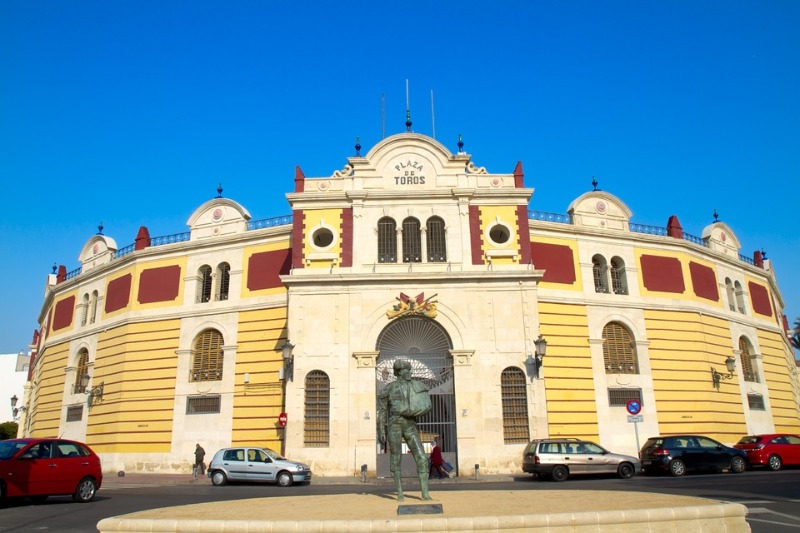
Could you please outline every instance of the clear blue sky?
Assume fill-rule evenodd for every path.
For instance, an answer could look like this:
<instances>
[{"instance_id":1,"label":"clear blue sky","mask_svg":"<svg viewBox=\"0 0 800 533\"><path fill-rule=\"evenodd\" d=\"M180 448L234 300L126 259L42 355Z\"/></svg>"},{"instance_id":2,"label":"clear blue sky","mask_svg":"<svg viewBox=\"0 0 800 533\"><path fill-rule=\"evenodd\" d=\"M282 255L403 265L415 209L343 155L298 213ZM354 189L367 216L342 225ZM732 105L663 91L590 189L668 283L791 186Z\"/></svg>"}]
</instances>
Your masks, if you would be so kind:
<instances>
[{"instance_id":1,"label":"clear blue sky","mask_svg":"<svg viewBox=\"0 0 800 533\"><path fill-rule=\"evenodd\" d=\"M530 208L564 214L571 201L591 188L592 176L633 210L633 222L664 226L670 215L678 215L685 231L699 236L715 210L740 238L745 256L764 247L776 270L791 323L800 315L800 217L797 204L800 151L800 1L555 1L361 2L0 0L0 176L5 193L2 214L2 277L6 284L0 309L0 352L17 352L30 342L42 302L46 278L54 262L76 269L80 251L100 222L121 247L132 243L141 224L154 236L185 231L187 218L223 184L224 195L243 204L256 220L290 213L284 194L293 188L294 167L299 164L307 176L326 176L343 167L359 135L364 153L382 138L381 95L385 95L387 135L404 131L405 79L409 80L414 132L432 134L430 92L434 93L436 138L455 152L459 132L475 163L493 172L509 172L522 160L526 185L536 189Z\"/></svg>"}]
</instances>

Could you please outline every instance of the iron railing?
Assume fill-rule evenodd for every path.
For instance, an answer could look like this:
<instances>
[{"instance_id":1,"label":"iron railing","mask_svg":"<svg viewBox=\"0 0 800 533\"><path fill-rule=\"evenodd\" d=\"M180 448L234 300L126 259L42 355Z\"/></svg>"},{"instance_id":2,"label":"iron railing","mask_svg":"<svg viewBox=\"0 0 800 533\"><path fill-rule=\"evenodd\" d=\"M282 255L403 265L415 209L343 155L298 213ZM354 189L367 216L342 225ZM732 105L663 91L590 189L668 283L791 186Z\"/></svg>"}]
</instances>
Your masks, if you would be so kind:
<instances>
[{"instance_id":1,"label":"iron railing","mask_svg":"<svg viewBox=\"0 0 800 533\"><path fill-rule=\"evenodd\" d=\"M571 224L572 222L571 217L567 214L554 213L541 211L529 210L528 215L529 219L566 224Z\"/></svg>"},{"instance_id":2,"label":"iron railing","mask_svg":"<svg viewBox=\"0 0 800 533\"><path fill-rule=\"evenodd\" d=\"M249 230L254 230L283 225L292 224L292 215L286 215L284 216L274 217L270 218L257 220L253 221L248 221L247 228Z\"/></svg>"},{"instance_id":3,"label":"iron railing","mask_svg":"<svg viewBox=\"0 0 800 533\"><path fill-rule=\"evenodd\" d=\"M644 224L630 223L629 226L632 232L654 235L663 236L667 236L667 228L659 226L646 225Z\"/></svg>"}]
</instances>

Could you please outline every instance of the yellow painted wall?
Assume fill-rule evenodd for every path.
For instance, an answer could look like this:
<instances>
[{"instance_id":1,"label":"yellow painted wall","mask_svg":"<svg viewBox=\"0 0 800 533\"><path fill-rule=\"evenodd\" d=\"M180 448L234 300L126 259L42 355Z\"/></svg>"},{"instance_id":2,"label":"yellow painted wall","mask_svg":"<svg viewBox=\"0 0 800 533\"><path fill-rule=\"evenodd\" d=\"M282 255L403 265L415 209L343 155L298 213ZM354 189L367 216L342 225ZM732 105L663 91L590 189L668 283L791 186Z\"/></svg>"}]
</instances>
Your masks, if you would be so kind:
<instances>
[{"instance_id":1,"label":"yellow painted wall","mask_svg":"<svg viewBox=\"0 0 800 533\"><path fill-rule=\"evenodd\" d=\"M670 298L686 300L700 300L707 303L707 300L698 298L695 294L689 269L689 261L693 259L687 253L665 252L659 250L635 248L634 253L636 260L636 266L640 273L637 279L641 296L644 298L650 297L655 298ZM676 258L680 262L684 285L684 292L680 293L656 291L648 290L644 285L641 260L642 255Z\"/></svg>"},{"instance_id":2,"label":"yellow painted wall","mask_svg":"<svg viewBox=\"0 0 800 533\"><path fill-rule=\"evenodd\" d=\"M341 257L341 242L342 236L341 225L342 209L320 209L316 210L303 210L304 222L303 258L308 258L313 254L321 253L310 245L311 236L315 229L319 228L321 223L328 227L333 228L334 234L338 236L334 244L330 249L325 251L326 254L336 254L337 260ZM308 268L329 268L333 263L332 259L314 260L305 263Z\"/></svg>"},{"instance_id":3,"label":"yellow painted wall","mask_svg":"<svg viewBox=\"0 0 800 533\"><path fill-rule=\"evenodd\" d=\"M34 396L33 403L36 407L34 411L28 414L32 421L30 437L58 437L61 418L65 376L65 368L68 364L69 352L69 342L50 346L37 356L35 371L33 376L34 386L32 390Z\"/></svg>"},{"instance_id":4,"label":"yellow painted wall","mask_svg":"<svg viewBox=\"0 0 800 533\"><path fill-rule=\"evenodd\" d=\"M576 280L572 284L558 283L541 281L537 284L539 289L551 289L566 290L583 291L583 286L581 270L578 260L578 242L573 239L560 239L543 237L537 234L531 234L531 243L535 242L549 244L558 245L568 247L572 250L573 262L573 266ZM534 268L538 269L542 267L537 265L534 257Z\"/></svg>"},{"instance_id":5,"label":"yellow painted wall","mask_svg":"<svg viewBox=\"0 0 800 533\"><path fill-rule=\"evenodd\" d=\"M155 261L137 263L134 268L134 273L132 281L131 299L129 309L132 311L147 310L164 308L183 304L183 296L186 285L184 279L187 275L186 265L187 257L181 257ZM177 265L181 269L178 282L178 291L176 296L173 300L140 304L138 298L140 279L141 273L145 270L170 266Z\"/></svg>"},{"instance_id":6,"label":"yellow painted wall","mask_svg":"<svg viewBox=\"0 0 800 533\"><path fill-rule=\"evenodd\" d=\"M237 340L236 381L232 443L236 445L257 444L267 446L277 450L281 449L282 432L277 423L278 415L283 411L282 398L282 383L279 378L279 372L283 365L281 348L286 338L286 307L239 312L239 335ZM244 372L249 373L249 384L244 383ZM295 413L294 423L303 423L297 418L301 414Z\"/></svg>"},{"instance_id":7,"label":"yellow painted wall","mask_svg":"<svg viewBox=\"0 0 800 533\"><path fill-rule=\"evenodd\" d=\"M286 288L283 286L265 289L251 290L247 288L248 271L250 262L250 257L255 254L272 251L285 250L289 248L290 242L288 240L280 242L262 245L245 247L243 251L243 268L241 288L241 298L250 298L258 296L265 296L278 294L282 294L286 292Z\"/></svg>"},{"instance_id":8,"label":"yellow painted wall","mask_svg":"<svg viewBox=\"0 0 800 533\"><path fill-rule=\"evenodd\" d=\"M109 453L154 452L169 452L171 448L174 400L180 329L180 319L130 324L99 333L92 384L104 383L103 401L94 405L88 420L87 441L96 451Z\"/></svg>"},{"instance_id":9,"label":"yellow painted wall","mask_svg":"<svg viewBox=\"0 0 800 533\"><path fill-rule=\"evenodd\" d=\"M519 228L517 222L517 213L516 206L492 206L482 205L480 209L481 216L480 225L482 248L484 251L489 250L519 250ZM509 241L502 246L498 246L490 242L486 236L486 230L499 218L500 221L509 226L511 234ZM492 257L492 262L496 264L515 264L520 262L518 253L516 260L511 257ZM486 261L486 256L484 253L484 258Z\"/></svg>"},{"instance_id":10,"label":"yellow painted wall","mask_svg":"<svg viewBox=\"0 0 800 533\"><path fill-rule=\"evenodd\" d=\"M589 345L587 340L589 336L586 306L576 305L539 302L540 332L548 341L547 351L544 361L543 369L545 377L548 417L548 430L551 437L559 436L585 438L599 441L599 433L595 399L594 382Z\"/></svg>"},{"instance_id":11,"label":"yellow painted wall","mask_svg":"<svg viewBox=\"0 0 800 533\"><path fill-rule=\"evenodd\" d=\"M645 310L644 314L647 331L652 376L661 434L700 433L724 442L737 442L746 432L746 428L739 386L740 376L736 375L730 380L721 381L719 390L714 389L712 381L711 367L725 373L725 359L732 354L731 335L727 321L693 312Z\"/></svg>"},{"instance_id":12,"label":"yellow painted wall","mask_svg":"<svg viewBox=\"0 0 800 533\"><path fill-rule=\"evenodd\" d=\"M792 379L795 364L793 355L786 345L784 338L778 333L767 331L759 331L758 341L762 356L763 378L769 390L769 399L776 432L800 433L800 407Z\"/></svg>"},{"instance_id":13,"label":"yellow painted wall","mask_svg":"<svg viewBox=\"0 0 800 533\"><path fill-rule=\"evenodd\" d=\"M69 324L64 327L57 329L52 329L53 333L70 330L74 327L78 318L76 313L77 309L77 306L81 304L77 290L72 290L61 295L56 300L55 298L50 309L53 314L53 318L55 318L55 311L60 302L71 297L75 297L75 305L72 310L72 317Z\"/></svg>"}]
</instances>

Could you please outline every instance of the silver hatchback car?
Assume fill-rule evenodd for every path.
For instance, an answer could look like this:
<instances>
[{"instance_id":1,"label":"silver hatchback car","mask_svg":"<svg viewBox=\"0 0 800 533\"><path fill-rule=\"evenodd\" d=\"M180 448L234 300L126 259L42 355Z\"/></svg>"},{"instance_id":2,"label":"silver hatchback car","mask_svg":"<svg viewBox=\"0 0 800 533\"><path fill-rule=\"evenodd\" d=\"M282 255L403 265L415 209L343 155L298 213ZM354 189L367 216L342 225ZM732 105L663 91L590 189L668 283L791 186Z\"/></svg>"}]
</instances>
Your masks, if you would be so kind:
<instances>
[{"instance_id":1,"label":"silver hatchback car","mask_svg":"<svg viewBox=\"0 0 800 533\"><path fill-rule=\"evenodd\" d=\"M213 485L221 486L226 484L230 481L275 483L280 486L287 487L296 482L310 482L312 475L310 467L302 463L289 460L272 450L265 447L238 447L224 448L216 452L208 468L207 474Z\"/></svg>"}]
</instances>

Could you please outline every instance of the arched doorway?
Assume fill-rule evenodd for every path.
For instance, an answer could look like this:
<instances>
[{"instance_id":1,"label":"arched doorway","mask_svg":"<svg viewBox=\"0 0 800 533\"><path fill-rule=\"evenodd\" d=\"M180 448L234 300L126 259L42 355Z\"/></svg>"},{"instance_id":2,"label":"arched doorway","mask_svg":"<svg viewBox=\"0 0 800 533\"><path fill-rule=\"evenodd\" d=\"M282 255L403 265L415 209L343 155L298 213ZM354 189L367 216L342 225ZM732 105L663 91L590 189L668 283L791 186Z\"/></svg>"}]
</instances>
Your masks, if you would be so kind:
<instances>
[{"instance_id":1,"label":"arched doorway","mask_svg":"<svg viewBox=\"0 0 800 533\"><path fill-rule=\"evenodd\" d=\"M433 320L418 316L397 318L383 330L377 339L376 348L379 354L376 364L376 395L380 393L388 384L394 381L393 366L396 359L408 360L412 366L412 378L426 383L430 388L432 411L419 419L417 423L421 438L428 451L435 436L439 436L441 448L446 460L456 466L457 441L454 388L453 363L450 353L452 342L443 327ZM390 476L388 468L388 455L384 446L378 441L378 477ZM403 475L416 476L416 469L412 455L403 453Z\"/></svg>"}]
</instances>

